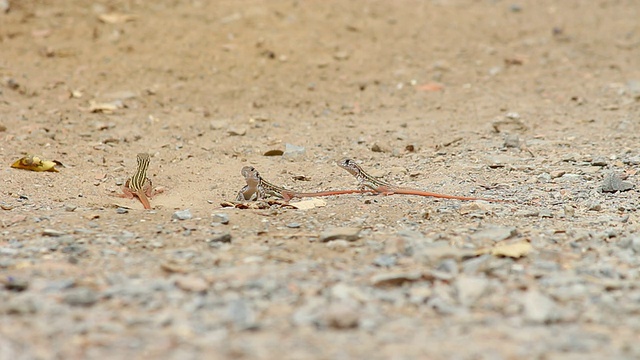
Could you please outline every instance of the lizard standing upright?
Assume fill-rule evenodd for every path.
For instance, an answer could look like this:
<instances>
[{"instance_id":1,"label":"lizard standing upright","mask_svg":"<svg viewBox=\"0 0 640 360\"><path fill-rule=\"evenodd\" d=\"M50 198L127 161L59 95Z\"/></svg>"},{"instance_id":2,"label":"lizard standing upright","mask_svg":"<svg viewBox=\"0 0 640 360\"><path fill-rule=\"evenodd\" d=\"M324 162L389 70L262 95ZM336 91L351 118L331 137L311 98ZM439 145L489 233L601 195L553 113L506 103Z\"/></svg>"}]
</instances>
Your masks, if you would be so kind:
<instances>
[{"instance_id":1,"label":"lizard standing upright","mask_svg":"<svg viewBox=\"0 0 640 360\"><path fill-rule=\"evenodd\" d=\"M146 175L150 162L150 157L148 153L139 153L137 156L137 169L133 176L128 179L122 189L123 193L121 197L132 199L136 195L145 209L151 209L149 199L152 193L152 182Z\"/></svg>"},{"instance_id":2,"label":"lizard standing upright","mask_svg":"<svg viewBox=\"0 0 640 360\"><path fill-rule=\"evenodd\" d=\"M409 188L399 187L373 177L364 171L353 159L347 158L338 161L338 166L344 169L356 178L359 183L359 190L370 189L377 193L388 195L397 194L414 195L439 198L463 200L480 200L496 202L504 202L508 200L504 200L472 197L466 197L442 194L430 192Z\"/></svg>"}]
</instances>

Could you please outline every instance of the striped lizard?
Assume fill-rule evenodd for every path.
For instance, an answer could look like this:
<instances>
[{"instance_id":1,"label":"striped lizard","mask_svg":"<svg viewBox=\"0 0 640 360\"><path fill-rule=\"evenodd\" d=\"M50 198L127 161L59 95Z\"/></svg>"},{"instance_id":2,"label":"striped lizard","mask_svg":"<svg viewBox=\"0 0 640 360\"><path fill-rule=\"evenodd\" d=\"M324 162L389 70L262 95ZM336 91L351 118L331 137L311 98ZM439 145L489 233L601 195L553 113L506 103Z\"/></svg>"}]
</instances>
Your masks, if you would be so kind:
<instances>
[{"instance_id":1,"label":"striped lizard","mask_svg":"<svg viewBox=\"0 0 640 360\"><path fill-rule=\"evenodd\" d=\"M386 195L399 194L423 196L448 199L465 200L479 200L495 202L508 202L508 200L490 199L486 198L468 197L449 195L430 192L409 188L400 187L375 178L363 170L353 159L346 158L338 161L338 166L344 169L356 178L359 183L360 190L369 189L376 193Z\"/></svg>"},{"instance_id":2,"label":"striped lizard","mask_svg":"<svg viewBox=\"0 0 640 360\"><path fill-rule=\"evenodd\" d=\"M152 182L146 175L150 161L150 157L148 153L139 153L137 156L137 169L134 175L128 179L122 189L123 194L119 196L131 199L136 195L145 209L151 209L149 199L152 194Z\"/></svg>"},{"instance_id":3,"label":"striped lizard","mask_svg":"<svg viewBox=\"0 0 640 360\"><path fill-rule=\"evenodd\" d=\"M373 193L372 190L365 189L353 190L339 190L309 193L297 192L277 186L265 180L253 166L246 166L242 168L241 173L245 178L247 184L237 193L236 201L252 201L265 199L269 197L274 197L282 199L287 202L293 198L314 197L339 195L357 193Z\"/></svg>"}]
</instances>

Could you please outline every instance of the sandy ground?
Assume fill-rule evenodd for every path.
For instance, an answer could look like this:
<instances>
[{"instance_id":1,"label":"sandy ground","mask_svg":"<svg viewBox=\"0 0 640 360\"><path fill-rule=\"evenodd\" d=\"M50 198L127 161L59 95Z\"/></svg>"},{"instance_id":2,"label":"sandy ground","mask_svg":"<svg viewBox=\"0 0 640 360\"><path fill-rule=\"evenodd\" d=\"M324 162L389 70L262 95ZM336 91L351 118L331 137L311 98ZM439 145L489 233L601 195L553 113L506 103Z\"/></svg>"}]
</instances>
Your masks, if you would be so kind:
<instances>
[{"instance_id":1,"label":"sandy ground","mask_svg":"<svg viewBox=\"0 0 640 360\"><path fill-rule=\"evenodd\" d=\"M636 1L502 1L498 0L382 1L156 1L8 0L9 11L0 15L0 207L0 359L102 358L479 359L543 358L547 359L640 358L640 293L637 177L640 110L640 7ZM240 168L254 165L269 182L302 191L356 188L356 180L335 164L342 157L352 157L373 174L395 184L448 194L514 200L509 203L466 202L418 197L349 195L324 198L325 205L302 211L275 205L266 210L222 208L244 184ZM149 177L163 192L152 199L153 210L145 211L139 201L113 197L136 168L135 156L142 151L152 155ZM30 172L9 167L28 152L62 162L58 172ZM303 155L263 156L268 150L285 150L286 143L305 148ZM329 231L359 231L357 237L324 241ZM191 219L175 220L174 212L189 209ZM627 191L601 191L611 184Z\"/></svg>"}]
</instances>

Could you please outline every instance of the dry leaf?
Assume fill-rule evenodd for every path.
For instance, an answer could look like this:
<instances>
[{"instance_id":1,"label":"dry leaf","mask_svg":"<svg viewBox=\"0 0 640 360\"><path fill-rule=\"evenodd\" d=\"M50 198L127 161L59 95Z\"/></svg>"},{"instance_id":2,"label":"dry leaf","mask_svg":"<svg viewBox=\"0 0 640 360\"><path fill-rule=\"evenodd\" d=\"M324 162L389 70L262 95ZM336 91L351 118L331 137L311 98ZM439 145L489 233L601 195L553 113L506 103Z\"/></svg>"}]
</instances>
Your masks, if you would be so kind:
<instances>
[{"instance_id":1,"label":"dry leaf","mask_svg":"<svg viewBox=\"0 0 640 360\"><path fill-rule=\"evenodd\" d=\"M94 113L98 113L111 114L115 112L115 110L119 109L124 107L122 101L118 100L110 102L104 103L98 103L92 100L89 103L89 109L88 107L89 112Z\"/></svg>"},{"instance_id":2,"label":"dry leaf","mask_svg":"<svg viewBox=\"0 0 640 360\"><path fill-rule=\"evenodd\" d=\"M16 168L28 170L42 172L42 171L59 172L55 168L56 162L41 159L38 155L29 154L28 155L18 160L11 165L11 167Z\"/></svg>"},{"instance_id":3,"label":"dry leaf","mask_svg":"<svg viewBox=\"0 0 640 360\"><path fill-rule=\"evenodd\" d=\"M282 156L284 153L284 151L275 149L277 150L270 150L264 153L263 156Z\"/></svg>"},{"instance_id":4,"label":"dry leaf","mask_svg":"<svg viewBox=\"0 0 640 360\"><path fill-rule=\"evenodd\" d=\"M98 16L99 20L105 23L111 24L127 22L132 21L136 19L136 15L132 15L117 13L105 13L107 14L102 14Z\"/></svg>"},{"instance_id":5,"label":"dry leaf","mask_svg":"<svg viewBox=\"0 0 640 360\"><path fill-rule=\"evenodd\" d=\"M306 210L312 209L318 207L322 207L326 206L326 202L324 200L317 198L312 198L310 199L306 199L298 202L292 203L290 203L290 205L297 209Z\"/></svg>"},{"instance_id":6,"label":"dry leaf","mask_svg":"<svg viewBox=\"0 0 640 360\"><path fill-rule=\"evenodd\" d=\"M533 250L532 246L529 242L525 241L519 241L519 242L507 244L498 244L491 249L491 254L497 256L501 256L515 258L519 258L528 254Z\"/></svg>"}]
</instances>

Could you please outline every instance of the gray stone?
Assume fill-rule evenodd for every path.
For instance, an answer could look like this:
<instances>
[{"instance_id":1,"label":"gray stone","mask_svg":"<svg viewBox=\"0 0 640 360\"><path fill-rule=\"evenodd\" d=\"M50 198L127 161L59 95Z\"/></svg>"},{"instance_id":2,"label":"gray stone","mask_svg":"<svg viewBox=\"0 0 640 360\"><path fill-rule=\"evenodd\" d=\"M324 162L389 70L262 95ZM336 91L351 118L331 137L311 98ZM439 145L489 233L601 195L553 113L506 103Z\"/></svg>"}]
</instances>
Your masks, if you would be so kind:
<instances>
[{"instance_id":1,"label":"gray stone","mask_svg":"<svg viewBox=\"0 0 640 360\"><path fill-rule=\"evenodd\" d=\"M602 167L607 166L608 162L608 161L605 157L599 156L598 157L594 157L590 165Z\"/></svg>"},{"instance_id":2,"label":"gray stone","mask_svg":"<svg viewBox=\"0 0 640 360\"><path fill-rule=\"evenodd\" d=\"M235 329L240 331L257 329L260 326L257 322L257 317L255 312L250 304L247 300L243 299L239 299L237 300L231 301L228 307L228 314L229 318Z\"/></svg>"},{"instance_id":3,"label":"gray stone","mask_svg":"<svg viewBox=\"0 0 640 360\"><path fill-rule=\"evenodd\" d=\"M212 222L215 223L223 224L225 225L229 223L229 218L228 214L224 213L216 213L212 215Z\"/></svg>"},{"instance_id":4,"label":"gray stone","mask_svg":"<svg viewBox=\"0 0 640 360\"><path fill-rule=\"evenodd\" d=\"M524 316L525 320L535 323L545 323L551 321L554 317L556 305L553 299L537 290L529 290L523 295L521 300L524 308Z\"/></svg>"},{"instance_id":5,"label":"gray stone","mask_svg":"<svg viewBox=\"0 0 640 360\"><path fill-rule=\"evenodd\" d=\"M46 236L57 237L65 235L65 232L53 229L48 228L43 230L42 235Z\"/></svg>"},{"instance_id":6,"label":"gray stone","mask_svg":"<svg viewBox=\"0 0 640 360\"><path fill-rule=\"evenodd\" d=\"M427 286L412 286L409 290L408 294L410 303L418 305L424 303L432 296L433 292L431 288Z\"/></svg>"},{"instance_id":7,"label":"gray stone","mask_svg":"<svg viewBox=\"0 0 640 360\"><path fill-rule=\"evenodd\" d=\"M506 148L519 148L520 146L520 139L518 135L516 134L507 134L504 138L504 142L503 146Z\"/></svg>"},{"instance_id":8,"label":"gray stone","mask_svg":"<svg viewBox=\"0 0 640 360\"><path fill-rule=\"evenodd\" d=\"M370 281L373 286L380 287L395 286L399 286L407 282L412 282L420 280L424 277L423 273L419 271L412 272L397 272L391 273L377 274L372 277Z\"/></svg>"},{"instance_id":9,"label":"gray stone","mask_svg":"<svg viewBox=\"0 0 640 360\"><path fill-rule=\"evenodd\" d=\"M64 303L73 306L84 306L86 307L94 305L99 299L98 294L93 290L89 288L85 287L78 287L70 290L63 298Z\"/></svg>"},{"instance_id":10,"label":"gray stone","mask_svg":"<svg viewBox=\"0 0 640 360\"><path fill-rule=\"evenodd\" d=\"M187 220L192 218L192 215L189 209L186 209L184 210L177 211L172 215L172 219L183 220Z\"/></svg>"},{"instance_id":11,"label":"gray stone","mask_svg":"<svg viewBox=\"0 0 640 360\"><path fill-rule=\"evenodd\" d=\"M446 243L438 242L422 248L414 250L415 256L421 261L428 264L433 264L443 259L449 258L457 260L460 260L468 256L474 256L475 252L472 250L462 249L450 246Z\"/></svg>"},{"instance_id":12,"label":"gray stone","mask_svg":"<svg viewBox=\"0 0 640 360\"><path fill-rule=\"evenodd\" d=\"M505 240L517 235L517 229L514 227L510 227L492 226L478 231L471 235L471 240L474 242L488 241L499 242Z\"/></svg>"},{"instance_id":13,"label":"gray stone","mask_svg":"<svg viewBox=\"0 0 640 360\"><path fill-rule=\"evenodd\" d=\"M452 315L460 312L462 310L440 297L432 297L428 300L427 305L431 307L439 313L445 315Z\"/></svg>"},{"instance_id":14,"label":"gray stone","mask_svg":"<svg viewBox=\"0 0 640 360\"><path fill-rule=\"evenodd\" d=\"M355 306L339 302L337 303L333 303L329 306L324 315L324 320L328 327L336 329L348 329L357 328L359 323L359 318L360 318L358 310Z\"/></svg>"},{"instance_id":15,"label":"gray stone","mask_svg":"<svg viewBox=\"0 0 640 360\"><path fill-rule=\"evenodd\" d=\"M185 291L192 292L198 292L196 293L205 292L208 290L210 286L208 282L200 277L193 275L182 275L175 278L175 283L176 287Z\"/></svg>"},{"instance_id":16,"label":"gray stone","mask_svg":"<svg viewBox=\"0 0 640 360\"><path fill-rule=\"evenodd\" d=\"M601 191L606 192L628 191L634 188L634 184L624 181L615 173L612 172L606 175L601 186Z\"/></svg>"},{"instance_id":17,"label":"gray stone","mask_svg":"<svg viewBox=\"0 0 640 360\"><path fill-rule=\"evenodd\" d=\"M293 324L299 326L308 326L318 324L323 314L323 310L326 306L326 302L322 298L314 297L310 297L305 304L298 308L293 314L291 319Z\"/></svg>"},{"instance_id":18,"label":"gray stone","mask_svg":"<svg viewBox=\"0 0 640 360\"><path fill-rule=\"evenodd\" d=\"M359 234L361 229L357 227L341 227L337 228L332 228L325 231L320 235L320 242L326 242L339 239L350 241L355 241L359 238Z\"/></svg>"},{"instance_id":19,"label":"gray stone","mask_svg":"<svg viewBox=\"0 0 640 360\"><path fill-rule=\"evenodd\" d=\"M458 262L454 259L449 258L441 261L435 269L430 272L431 276L440 280L451 280L457 276L459 272L458 266Z\"/></svg>"},{"instance_id":20,"label":"gray stone","mask_svg":"<svg viewBox=\"0 0 640 360\"><path fill-rule=\"evenodd\" d=\"M210 245L224 243L231 243L232 239L232 235L229 233L225 233L217 235L216 236L212 238L207 240L207 241Z\"/></svg>"},{"instance_id":21,"label":"gray stone","mask_svg":"<svg viewBox=\"0 0 640 360\"><path fill-rule=\"evenodd\" d=\"M478 299L484 295L487 289L489 282L486 278L462 275L457 278L455 284L455 288L459 303L467 307L473 305Z\"/></svg>"},{"instance_id":22,"label":"gray stone","mask_svg":"<svg viewBox=\"0 0 640 360\"><path fill-rule=\"evenodd\" d=\"M12 298L5 304L1 304L0 307L4 313L9 314L23 315L34 314L39 311L39 307L37 302L32 294L25 293L21 296L17 296Z\"/></svg>"},{"instance_id":23,"label":"gray stone","mask_svg":"<svg viewBox=\"0 0 640 360\"><path fill-rule=\"evenodd\" d=\"M380 267L390 267L395 266L397 262L397 258L395 255L389 254L382 254L374 259L373 264Z\"/></svg>"},{"instance_id":24,"label":"gray stone","mask_svg":"<svg viewBox=\"0 0 640 360\"><path fill-rule=\"evenodd\" d=\"M283 154L283 157L292 158L300 156L305 154L305 148L301 146L297 146L292 144L286 143L285 146L285 150Z\"/></svg>"}]
</instances>

